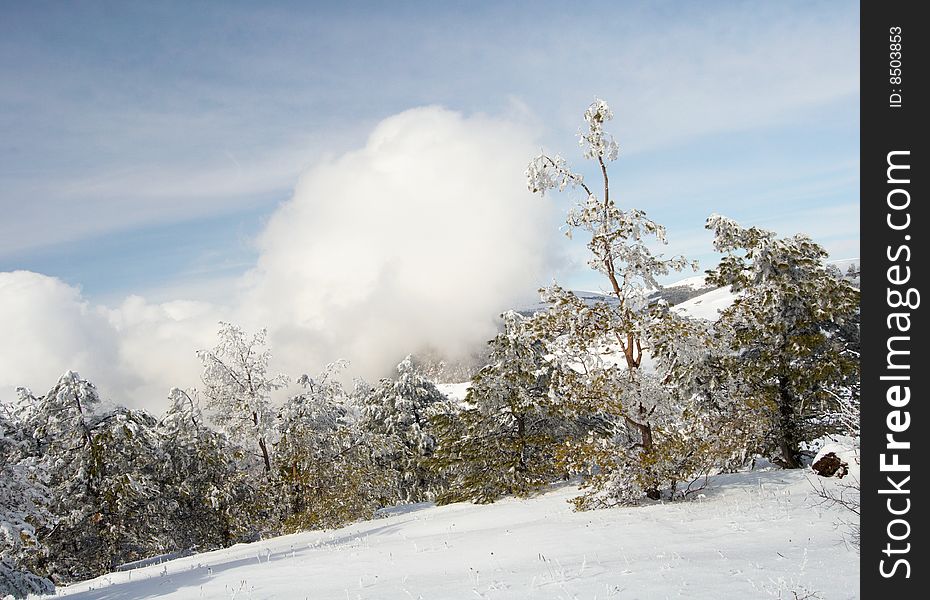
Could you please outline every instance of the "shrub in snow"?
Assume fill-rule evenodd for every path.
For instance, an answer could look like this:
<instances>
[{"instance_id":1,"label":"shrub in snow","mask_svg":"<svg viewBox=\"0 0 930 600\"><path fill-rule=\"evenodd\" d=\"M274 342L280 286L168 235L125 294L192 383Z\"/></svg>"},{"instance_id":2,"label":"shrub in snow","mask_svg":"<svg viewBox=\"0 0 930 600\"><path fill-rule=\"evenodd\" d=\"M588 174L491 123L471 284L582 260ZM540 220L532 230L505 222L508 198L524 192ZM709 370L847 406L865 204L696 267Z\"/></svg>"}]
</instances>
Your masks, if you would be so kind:
<instances>
[{"instance_id":1,"label":"shrub in snow","mask_svg":"<svg viewBox=\"0 0 930 600\"><path fill-rule=\"evenodd\" d=\"M55 593L55 586L49 579L41 577L16 567L13 562L5 558L0 558L0 598L24 598L28 595L33 594L38 595L51 594Z\"/></svg>"},{"instance_id":2,"label":"shrub in snow","mask_svg":"<svg viewBox=\"0 0 930 600\"><path fill-rule=\"evenodd\" d=\"M87 472L75 482L82 487L80 496L72 497L62 493L73 486L56 485L53 505L56 518L53 525L40 531L46 553L38 563L40 569L62 582L89 578L108 571L118 564L175 549L173 535L178 529L173 512L175 504L166 492L164 467L165 456L156 428L157 421L144 411L117 408L98 415L89 415L86 421L88 434L87 447L71 450L82 463ZM66 478L68 473L58 471L57 465L50 470L52 481Z\"/></svg>"},{"instance_id":3,"label":"shrub in snow","mask_svg":"<svg viewBox=\"0 0 930 600\"><path fill-rule=\"evenodd\" d=\"M23 420L25 429L32 432L31 444L44 484L49 491L48 511L52 516L36 534L42 552L30 558L28 565L34 571L52 576L58 581L69 581L94 573L94 566L89 571L80 565L82 544L78 543L74 552L70 551L59 554L58 547L70 541L64 532L87 521L96 511L103 455L94 445L92 410L100 401L96 388L76 373L68 370L44 396L36 397L28 389L20 388L20 403L24 407Z\"/></svg>"},{"instance_id":4,"label":"shrub in snow","mask_svg":"<svg viewBox=\"0 0 930 600\"><path fill-rule=\"evenodd\" d=\"M765 419L761 418L756 404L747 400L747 387L745 382L732 376L724 363L729 353L722 341L726 339L726 330L709 321L683 316L673 311L665 311L660 308L656 311L658 315L649 332L649 341L657 372L668 389L688 408L687 414L694 420L716 468L725 471L738 469L765 452L764 439L767 428Z\"/></svg>"},{"instance_id":5,"label":"shrub in snow","mask_svg":"<svg viewBox=\"0 0 930 600\"><path fill-rule=\"evenodd\" d=\"M586 494L576 503L580 507L633 503L645 498L673 497L699 474L704 474L707 456L705 440L701 436L699 414L658 378L612 360L611 346L626 320L607 302L586 303L573 294L555 287L543 292L550 309L536 314L531 321L532 331L545 342L548 360L555 370L551 382L551 395L557 399L560 413L577 424L580 434L568 438L557 454L560 463L567 471L586 474ZM648 315L636 317L645 323Z\"/></svg>"},{"instance_id":6,"label":"shrub in snow","mask_svg":"<svg viewBox=\"0 0 930 600\"><path fill-rule=\"evenodd\" d=\"M569 439L558 451L559 461L567 470L585 475L581 485L584 494L573 501L578 509L583 509L635 504L647 499L674 499L702 488L707 476L720 468L720 448L711 423L703 412L676 396L654 374L641 374L634 382L623 376L614 383L615 395L603 396L593 395L582 404L574 403L573 412L590 427L586 436Z\"/></svg>"},{"instance_id":7,"label":"shrub in snow","mask_svg":"<svg viewBox=\"0 0 930 600\"><path fill-rule=\"evenodd\" d=\"M253 486L248 475L249 460L243 460L243 452L230 443L226 436L208 427L202 415L197 391L174 388L169 393L169 408L156 427L163 450L163 475L166 494L171 504L172 519L162 525L168 529L177 549L196 547L201 550L224 547L251 537L262 526L257 507L257 491Z\"/></svg>"},{"instance_id":8,"label":"shrub in snow","mask_svg":"<svg viewBox=\"0 0 930 600\"><path fill-rule=\"evenodd\" d=\"M34 572L51 577L55 582L69 582L99 575L122 563L197 546L203 548L225 545L241 539L229 515L247 512L246 494L234 495L241 481L223 436L209 430L201 423L199 410L189 394L173 389L171 407L161 423L143 411L119 407L99 414L91 410L100 403L95 387L75 373L67 372L45 396L37 397L22 389L23 427L32 434L25 445L32 471L40 476L46 499L42 503L46 516L33 516L28 524L35 525L35 546L20 562ZM20 511L30 506L25 496L16 503Z\"/></svg>"}]
</instances>

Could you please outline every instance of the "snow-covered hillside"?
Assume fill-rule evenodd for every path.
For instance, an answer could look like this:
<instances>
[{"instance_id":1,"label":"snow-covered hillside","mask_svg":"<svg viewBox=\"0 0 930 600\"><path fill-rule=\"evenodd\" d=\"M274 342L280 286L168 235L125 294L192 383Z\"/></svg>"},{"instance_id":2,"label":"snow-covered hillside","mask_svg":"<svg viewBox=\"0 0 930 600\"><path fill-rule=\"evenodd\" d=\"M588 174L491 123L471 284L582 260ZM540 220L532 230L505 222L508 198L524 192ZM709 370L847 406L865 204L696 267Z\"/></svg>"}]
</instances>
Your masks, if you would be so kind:
<instances>
[{"instance_id":1,"label":"snow-covered hillside","mask_svg":"<svg viewBox=\"0 0 930 600\"><path fill-rule=\"evenodd\" d=\"M716 320L720 312L732 304L734 296L728 287L719 288L705 287L704 276L694 276L666 286L667 291L682 288L694 290L699 294L679 303L674 303L675 310L690 317ZM828 261L829 264L839 269L854 285L859 286L859 274L860 262L858 258L845 259Z\"/></svg>"},{"instance_id":2,"label":"snow-covered hillside","mask_svg":"<svg viewBox=\"0 0 930 600\"><path fill-rule=\"evenodd\" d=\"M382 518L330 531L301 533L184 558L128 572L115 573L58 590L58 595L83 600L125 600L141 598L213 599L459 599L464 598L519 599L659 599L663 598L716 599L815 598L825 600L858 598L858 554L843 541L844 529L835 524L845 517L839 509L819 506L809 478L818 478L809 472L773 470L717 476L696 499L668 504L575 513L566 501L578 492L568 485L529 500L505 499L491 505L456 504L440 507L417 505L392 510ZM831 487L837 480L821 480Z\"/></svg>"},{"instance_id":3,"label":"snow-covered hillside","mask_svg":"<svg viewBox=\"0 0 930 600\"><path fill-rule=\"evenodd\" d=\"M728 287L717 288L685 301L675 306L674 310L693 318L699 318L716 321L719 316L719 312L731 305L735 297Z\"/></svg>"}]
</instances>

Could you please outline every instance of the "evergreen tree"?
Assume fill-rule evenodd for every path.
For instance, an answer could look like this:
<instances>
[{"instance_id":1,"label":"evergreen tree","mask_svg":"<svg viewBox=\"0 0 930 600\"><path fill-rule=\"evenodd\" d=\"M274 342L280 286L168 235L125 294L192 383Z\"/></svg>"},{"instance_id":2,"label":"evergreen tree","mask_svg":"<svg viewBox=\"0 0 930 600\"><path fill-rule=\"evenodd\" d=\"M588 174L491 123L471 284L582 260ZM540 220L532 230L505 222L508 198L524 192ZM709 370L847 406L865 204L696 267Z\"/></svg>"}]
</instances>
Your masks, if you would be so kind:
<instances>
[{"instance_id":1,"label":"evergreen tree","mask_svg":"<svg viewBox=\"0 0 930 600\"><path fill-rule=\"evenodd\" d=\"M728 363L730 359L728 345L729 333L725 327L707 320L687 317L670 310L659 310L660 314L649 332L650 346L656 365L656 371L668 388L691 408L690 414L702 428L701 439L707 440L717 468L726 471L735 470L744 466L756 455L765 454L763 440L766 428L758 406L750 398L747 383L730 373Z\"/></svg>"},{"instance_id":2,"label":"evergreen tree","mask_svg":"<svg viewBox=\"0 0 930 600\"><path fill-rule=\"evenodd\" d=\"M279 439L276 450L279 479L284 485L283 495L288 508L282 517L284 530L289 532L304 529L339 526L351 521L371 517L390 495L390 480L375 458L385 452L381 437L360 429L345 392L336 376L344 365L343 361L329 365L317 379L304 375L297 379L304 391L290 398L280 410L278 419Z\"/></svg>"},{"instance_id":3,"label":"evergreen tree","mask_svg":"<svg viewBox=\"0 0 930 600\"><path fill-rule=\"evenodd\" d=\"M170 536L172 528L167 524L173 516L173 506L163 489L163 471L164 458L155 428L157 421L145 411L118 407L92 418L90 422L95 483L87 516L57 528L48 538L49 547L72 546L76 551L68 571L80 579L110 571L118 565L177 549Z\"/></svg>"},{"instance_id":4,"label":"evergreen tree","mask_svg":"<svg viewBox=\"0 0 930 600\"><path fill-rule=\"evenodd\" d=\"M658 499L665 476L649 475L655 465L667 459L671 445L660 448L657 441L671 439L658 430L671 431L668 425L660 422L659 415L684 414L672 405L670 394L658 390L655 382L642 382L640 372L646 335L654 320L648 311L647 291L659 287L657 277L695 265L682 257L664 258L650 250L650 238L666 244L665 229L637 209L620 210L611 194L607 164L618 157L619 147L603 126L614 116L606 102L596 99L583 114L588 128L579 136L585 158L596 162L601 178L600 196L559 156L541 155L532 160L526 172L529 190L543 195L549 190L580 189L585 196L568 214L568 235L578 228L589 235L590 266L606 277L616 302L594 302L592 306L557 286L543 292L543 299L552 305L547 315L539 315L535 327L540 338L546 340L558 369L559 394L578 416L595 421L587 440L563 449L562 460L567 465L600 474L593 482L596 494L603 492L604 482L619 480L613 475L625 471L647 497ZM603 355L622 355L625 372L603 359ZM629 499L637 493L614 485L620 498Z\"/></svg>"},{"instance_id":5,"label":"evergreen tree","mask_svg":"<svg viewBox=\"0 0 930 600\"><path fill-rule=\"evenodd\" d=\"M389 453L382 458L389 469L396 472L397 482L397 497L399 501L414 502L433 499L437 490L433 476L425 463L432 454L436 445L429 419L430 408L435 404L445 401L445 397L434 384L421 375L411 356L407 356L397 367L396 379L382 379L376 387L363 397L359 425L364 430L385 438L389 446Z\"/></svg>"},{"instance_id":6,"label":"evergreen tree","mask_svg":"<svg viewBox=\"0 0 930 600\"><path fill-rule=\"evenodd\" d=\"M241 455L228 441L226 436L209 428L203 419L196 390L188 391L175 388L169 392L169 408L157 427L166 461L164 469L167 491L171 499L172 519L165 525L171 528L171 536L177 549L196 547L202 550L223 547L251 538L258 527L258 515L254 503L256 492L249 484L242 464Z\"/></svg>"},{"instance_id":7,"label":"evergreen tree","mask_svg":"<svg viewBox=\"0 0 930 600\"><path fill-rule=\"evenodd\" d=\"M615 306L618 328L609 334L618 341L632 380L640 366L642 358L643 311L647 290L659 287L656 277L690 266L696 270L697 265L680 256L667 259L653 253L648 244L650 236L662 244L666 243L664 227L649 219L644 211L638 209L620 210L612 196L607 165L619 157L619 145L604 129L605 124L613 118L613 112L605 101L596 99L583 114L588 129L579 135L585 159L596 161L601 177L601 196L588 186L581 174L572 171L562 156L542 154L531 160L526 172L528 187L531 192L543 194L550 190L581 189L584 197L568 212L567 234L570 238L577 228L591 236L587 245L591 255L589 265L608 279L610 291L619 301Z\"/></svg>"},{"instance_id":8,"label":"evergreen tree","mask_svg":"<svg viewBox=\"0 0 930 600\"><path fill-rule=\"evenodd\" d=\"M119 564L177 549L169 522L173 516L173 506L165 492L164 459L155 419L143 411L117 408L98 415L91 412L100 402L95 386L75 373L68 371L46 395L38 399L26 390L22 390L24 405L29 406L24 423L33 433L32 448L49 492L49 511L52 516L37 533L42 552L29 561L35 571L49 576L57 582L68 582L92 577L111 570Z\"/></svg>"},{"instance_id":9,"label":"evergreen tree","mask_svg":"<svg viewBox=\"0 0 930 600\"><path fill-rule=\"evenodd\" d=\"M549 309L536 314L529 322L535 336L544 341L549 362L553 370L550 386L554 397L560 398L559 409L564 418L574 421L582 434L569 437L556 455L564 470L583 473L587 476L582 486L586 493L575 502L579 508L598 507L636 503L645 498L674 497L711 468L713 462L701 412L689 401L689 396L677 394L659 374L637 372L632 378L626 365L616 360L617 352L611 352L612 344L623 344L610 338L622 323L615 308L606 302L587 303L572 293L554 287L544 291L543 299L550 305Z\"/></svg>"},{"instance_id":10,"label":"evergreen tree","mask_svg":"<svg viewBox=\"0 0 930 600\"><path fill-rule=\"evenodd\" d=\"M548 391L553 369L546 360L542 344L532 338L521 317L513 311L504 315L504 331L490 342L490 362L473 379L462 409L446 403L436 404L432 417L437 443L431 464L447 481L447 489L436 498L440 504L465 500L482 503L492 502L503 495L512 494L523 496L564 475L555 465L555 450L568 434L568 423L559 416L556 404Z\"/></svg>"},{"instance_id":11,"label":"evergreen tree","mask_svg":"<svg viewBox=\"0 0 930 600\"><path fill-rule=\"evenodd\" d=\"M22 425L4 406L0 405L0 597L12 596L16 598L23 598L29 594L54 594L54 584L48 579L38 576L26 569L25 564L38 549L36 527L45 523L52 516L47 512L48 490L37 480L35 456L29 456L29 446L27 434Z\"/></svg>"},{"instance_id":12,"label":"evergreen tree","mask_svg":"<svg viewBox=\"0 0 930 600\"><path fill-rule=\"evenodd\" d=\"M26 429L32 432L33 453L40 459L43 483L49 490L49 511L54 517L37 534L44 554L34 558L32 564L35 571L50 576L55 582L67 582L93 575L81 565L82 540L68 538L64 532L90 518L96 511L96 502L99 490L102 455L94 450L91 410L101 402L96 387L76 373L68 370L44 397L35 397L28 389L20 388L20 404L25 407L24 422Z\"/></svg>"},{"instance_id":13,"label":"evergreen tree","mask_svg":"<svg viewBox=\"0 0 930 600\"><path fill-rule=\"evenodd\" d=\"M843 427L838 416L842 403L858 403L858 348L859 293L853 284L825 265L826 251L806 236L779 238L772 232L753 227L745 228L725 217L712 215L706 226L715 233L714 248L725 255L717 268L709 272L708 282L720 286L729 285L738 298L722 312L716 326L725 337L721 368L728 376L741 382L748 402L755 406L766 423L765 443L784 467L796 468L802 465L801 444Z\"/></svg>"}]
</instances>

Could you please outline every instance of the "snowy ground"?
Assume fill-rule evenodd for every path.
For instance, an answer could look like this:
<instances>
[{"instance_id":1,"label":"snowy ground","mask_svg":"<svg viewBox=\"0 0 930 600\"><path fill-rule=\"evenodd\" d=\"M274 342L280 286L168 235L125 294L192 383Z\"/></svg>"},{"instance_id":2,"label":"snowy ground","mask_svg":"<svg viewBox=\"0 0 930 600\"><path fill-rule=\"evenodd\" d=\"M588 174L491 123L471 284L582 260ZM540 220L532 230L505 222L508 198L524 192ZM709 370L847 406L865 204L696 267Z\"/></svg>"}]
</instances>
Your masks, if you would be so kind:
<instances>
[{"instance_id":1,"label":"snowy ground","mask_svg":"<svg viewBox=\"0 0 930 600\"><path fill-rule=\"evenodd\" d=\"M111 574L59 590L59 595L76 599L122 600L145 598L214 599L444 599L475 598L498 599L660 599L664 598L719 599L813 598L824 600L858 598L859 555L844 542L844 529L835 524L847 516L838 509L819 507L808 478L817 478L809 472L773 470L715 477L699 499L669 504L576 513L566 501L577 493L574 487L563 487L529 500L507 499L485 507L462 503L441 507L422 505L395 509L382 518L331 531L301 533L180 559L134 571Z\"/></svg>"}]
</instances>

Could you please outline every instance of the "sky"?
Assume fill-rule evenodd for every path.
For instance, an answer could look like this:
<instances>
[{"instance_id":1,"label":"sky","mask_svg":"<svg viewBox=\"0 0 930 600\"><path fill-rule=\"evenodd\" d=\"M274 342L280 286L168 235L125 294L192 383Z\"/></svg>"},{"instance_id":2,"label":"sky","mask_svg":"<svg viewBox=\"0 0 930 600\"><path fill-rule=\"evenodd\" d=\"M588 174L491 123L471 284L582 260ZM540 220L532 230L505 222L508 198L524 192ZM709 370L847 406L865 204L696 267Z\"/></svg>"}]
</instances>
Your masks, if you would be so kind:
<instances>
[{"instance_id":1,"label":"sky","mask_svg":"<svg viewBox=\"0 0 930 600\"><path fill-rule=\"evenodd\" d=\"M146 345L160 339L166 356L204 346L219 317L267 328L277 349L308 353L307 369L317 368L323 356L374 345L371 357L353 357L372 378L400 351L399 338L427 312L449 314L413 336L410 345L440 345L488 334L480 311L496 312L552 280L577 289L602 289L603 279L587 268L583 240L567 241L559 224L572 199L569 194L541 199L525 192L524 165L540 150L560 153L591 182L597 176L576 142L584 110L596 96L609 101L616 116L608 128L620 142L620 159L611 165L611 190L621 207L639 207L668 228L668 254L683 253L709 269L716 262L703 223L711 212L788 234L808 233L839 260L859 253L859 8L856 2L656 2L552 3L24 2L0 4L0 326L15 332L0 351L0 396L15 383L44 386L64 368L84 365L116 395L154 395L171 377L188 386L170 355L157 368L138 361L159 354ZM81 332L102 329L108 342L83 348ZM38 306L81 322L52 327ZM29 364L10 339L28 340ZM191 338L173 347L175 329ZM143 321L160 332L142 334ZM459 319L465 332L443 322Z\"/></svg>"}]
</instances>

